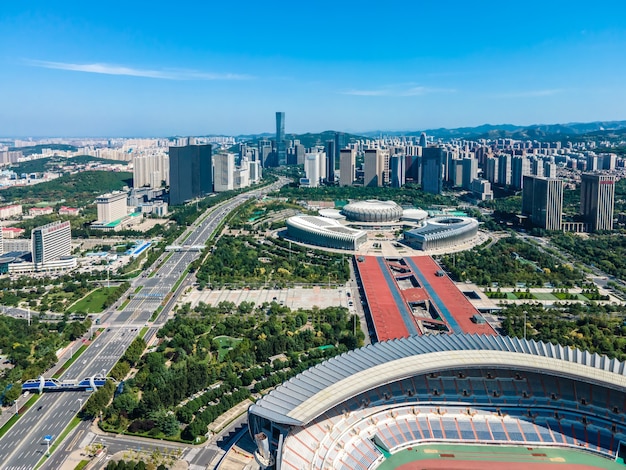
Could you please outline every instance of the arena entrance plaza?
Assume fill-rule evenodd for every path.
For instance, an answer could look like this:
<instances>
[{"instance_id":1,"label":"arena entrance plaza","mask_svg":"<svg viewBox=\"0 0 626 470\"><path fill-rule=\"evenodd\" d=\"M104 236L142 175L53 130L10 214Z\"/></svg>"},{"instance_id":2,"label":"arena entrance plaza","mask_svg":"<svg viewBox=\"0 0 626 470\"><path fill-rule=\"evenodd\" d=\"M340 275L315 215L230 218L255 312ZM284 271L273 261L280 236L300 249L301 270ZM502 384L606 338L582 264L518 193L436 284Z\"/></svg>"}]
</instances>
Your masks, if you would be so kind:
<instances>
[{"instance_id":1,"label":"arena entrance plaza","mask_svg":"<svg viewBox=\"0 0 626 470\"><path fill-rule=\"evenodd\" d=\"M321 309L334 306L348 307L348 299L345 287L333 288L315 286L310 288L298 287L286 289L271 289L249 290L244 289L228 290L207 290L199 291L195 289L185 295L179 302L180 304L191 303L192 309L200 302L214 306L223 301L232 302L237 305L243 302L252 302L256 305L261 305L265 302L270 303L274 301L293 310L301 309L309 309L316 305Z\"/></svg>"}]
</instances>

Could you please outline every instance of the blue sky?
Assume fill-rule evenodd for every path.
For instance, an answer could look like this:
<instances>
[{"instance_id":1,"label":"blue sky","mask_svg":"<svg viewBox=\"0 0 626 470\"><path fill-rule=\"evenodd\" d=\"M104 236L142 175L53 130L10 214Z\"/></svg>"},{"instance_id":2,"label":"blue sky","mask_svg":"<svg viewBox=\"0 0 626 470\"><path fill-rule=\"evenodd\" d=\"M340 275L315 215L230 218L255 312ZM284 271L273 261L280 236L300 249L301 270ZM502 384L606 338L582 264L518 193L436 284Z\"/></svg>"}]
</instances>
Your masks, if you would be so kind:
<instances>
[{"instance_id":1,"label":"blue sky","mask_svg":"<svg viewBox=\"0 0 626 470\"><path fill-rule=\"evenodd\" d=\"M286 132L408 130L504 123L522 124L626 119L626 2L538 1L346 1L194 1L161 2L132 0L97 2L49 0L6 1L0 7L0 136L156 136L272 132L275 111L286 111Z\"/></svg>"}]
</instances>

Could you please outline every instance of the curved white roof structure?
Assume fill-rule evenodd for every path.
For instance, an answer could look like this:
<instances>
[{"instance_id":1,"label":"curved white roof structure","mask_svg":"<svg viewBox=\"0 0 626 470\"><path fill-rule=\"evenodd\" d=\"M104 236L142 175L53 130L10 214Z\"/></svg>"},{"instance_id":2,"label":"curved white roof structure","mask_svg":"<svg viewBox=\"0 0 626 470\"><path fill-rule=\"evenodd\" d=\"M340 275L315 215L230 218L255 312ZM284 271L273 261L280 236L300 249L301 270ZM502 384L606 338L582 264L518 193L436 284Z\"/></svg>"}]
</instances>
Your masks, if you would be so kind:
<instances>
[{"instance_id":1,"label":"curved white roof structure","mask_svg":"<svg viewBox=\"0 0 626 470\"><path fill-rule=\"evenodd\" d=\"M403 213L403 209L396 203L392 201L366 200L364 201L358 201L347 204L342 211L345 216L350 220L365 222L389 222L399 220Z\"/></svg>"},{"instance_id":2,"label":"curved white roof structure","mask_svg":"<svg viewBox=\"0 0 626 470\"><path fill-rule=\"evenodd\" d=\"M304 426L326 411L359 394L377 387L420 374L450 370L474 369L482 367L510 370L528 371L590 383L624 392L626 388L626 370L625 363L604 356L553 344L499 336L453 335L434 335L430 336L418 336L378 343L340 355L303 372L279 386L250 407L249 413L280 424Z\"/></svg>"},{"instance_id":3,"label":"curved white roof structure","mask_svg":"<svg viewBox=\"0 0 626 470\"><path fill-rule=\"evenodd\" d=\"M428 217L428 212L421 209L411 208L409 209L404 209L401 219L406 221L417 222L424 220Z\"/></svg>"},{"instance_id":4,"label":"curved white roof structure","mask_svg":"<svg viewBox=\"0 0 626 470\"><path fill-rule=\"evenodd\" d=\"M332 248L354 250L367 240L367 233L362 230L357 230L343 225L337 220L324 217L301 215L288 218L286 222L289 236L295 239L303 242Z\"/></svg>"},{"instance_id":5,"label":"curved white roof structure","mask_svg":"<svg viewBox=\"0 0 626 470\"><path fill-rule=\"evenodd\" d=\"M437 217L426 221L424 225L418 228L405 232L404 236L406 243L418 249L424 250L433 249L444 248L462 243L475 237L477 233L479 224L475 218L452 216L450 217Z\"/></svg>"}]
</instances>

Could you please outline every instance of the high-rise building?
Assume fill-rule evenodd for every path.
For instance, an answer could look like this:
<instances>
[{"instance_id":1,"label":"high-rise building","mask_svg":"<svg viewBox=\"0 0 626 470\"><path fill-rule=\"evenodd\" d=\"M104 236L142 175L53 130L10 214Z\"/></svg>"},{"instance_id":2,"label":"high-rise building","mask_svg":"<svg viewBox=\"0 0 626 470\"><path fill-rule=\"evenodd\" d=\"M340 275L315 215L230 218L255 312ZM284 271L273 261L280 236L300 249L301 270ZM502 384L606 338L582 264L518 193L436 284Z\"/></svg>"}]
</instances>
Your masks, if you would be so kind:
<instances>
[{"instance_id":1,"label":"high-rise building","mask_svg":"<svg viewBox=\"0 0 626 470\"><path fill-rule=\"evenodd\" d=\"M516 189L521 189L523 185L524 176L530 175L530 160L524 156L516 156L512 158L511 165L511 186Z\"/></svg>"},{"instance_id":2,"label":"high-rise building","mask_svg":"<svg viewBox=\"0 0 626 470\"><path fill-rule=\"evenodd\" d=\"M328 140L325 145L326 159L326 166L327 164L326 173L326 178L327 182L333 184L335 181L335 173L336 151L336 140Z\"/></svg>"},{"instance_id":3,"label":"high-rise building","mask_svg":"<svg viewBox=\"0 0 626 470\"><path fill-rule=\"evenodd\" d=\"M522 214L529 216L531 221L534 225L547 230L561 230L563 197L563 181L556 178L547 178L524 175L523 179L522 202Z\"/></svg>"},{"instance_id":4,"label":"high-rise building","mask_svg":"<svg viewBox=\"0 0 626 470\"><path fill-rule=\"evenodd\" d=\"M276 144L277 162L278 166L286 165L286 160L287 156L286 152L285 129L285 112L276 112Z\"/></svg>"},{"instance_id":5,"label":"high-rise building","mask_svg":"<svg viewBox=\"0 0 626 470\"><path fill-rule=\"evenodd\" d=\"M420 136L419 142L419 146L423 148L426 148L427 146L427 137L425 132L422 132Z\"/></svg>"},{"instance_id":6,"label":"high-rise building","mask_svg":"<svg viewBox=\"0 0 626 470\"><path fill-rule=\"evenodd\" d=\"M308 187L315 187L319 186L320 176L320 154L316 152L312 153L306 153L304 167Z\"/></svg>"},{"instance_id":7,"label":"high-rise building","mask_svg":"<svg viewBox=\"0 0 626 470\"><path fill-rule=\"evenodd\" d=\"M214 192L220 192L233 190L235 186L235 158L234 154L227 153L229 154L218 154L213 156L214 166Z\"/></svg>"},{"instance_id":8,"label":"high-rise building","mask_svg":"<svg viewBox=\"0 0 626 470\"><path fill-rule=\"evenodd\" d=\"M31 231L32 254L32 260L35 266L35 269L39 269L45 266L45 264L71 255L71 230L69 221L58 221L46 225L35 228Z\"/></svg>"},{"instance_id":9,"label":"high-rise building","mask_svg":"<svg viewBox=\"0 0 626 470\"><path fill-rule=\"evenodd\" d=\"M355 180L356 158L356 151L353 149L341 149L340 154L340 186L351 186Z\"/></svg>"},{"instance_id":10,"label":"high-rise building","mask_svg":"<svg viewBox=\"0 0 626 470\"><path fill-rule=\"evenodd\" d=\"M365 149L364 166L364 186L369 187L379 187L384 185L384 155L383 150L379 149Z\"/></svg>"},{"instance_id":11,"label":"high-rise building","mask_svg":"<svg viewBox=\"0 0 626 470\"><path fill-rule=\"evenodd\" d=\"M398 188L405 186L405 179L406 175L405 168L405 156L400 154L390 156L390 174L391 172L390 183L391 187Z\"/></svg>"},{"instance_id":12,"label":"high-rise building","mask_svg":"<svg viewBox=\"0 0 626 470\"><path fill-rule=\"evenodd\" d=\"M128 215L127 202L128 193L121 191L117 191L112 193L108 193L97 197L96 201L98 217L98 222L101 224L106 224L123 218Z\"/></svg>"},{"instance_id":13,"label":"high-rise building","mask_svg":"<svg viewBox=\"0 0 626 470\"><path fill-rule=\"evenodd\" d=\"M270 140L261 139L258 144L259 154L259 158L263 167L266 168L273 166L271 161L272 155L272 146Z\"/></svg>"},{"instance_id":14,"label":"high-rise building","mask_svg":"<svg viewBox=\"0 0 626 470\"><path fill-rule=\"evenodd\" d=\"M471 184L473 180L477 178L478 174L478 160L474 158L463 158L462 161L463 170L462 177L462 188L467 190L471 190Z\"/></svg>"},{"instance_id":15,"label":"high-rise building","mask_svg":"<svg viewBox=\"0 0 626 470\"><path fill-rule=\"evenodd\" d=\"M615 188L615 176L611 175L606 175L583 173L581 179L581 213L585 219L589 223L591 231L606 230L613 230L613 219Z\"/></svg>"},{"instance_id":16,"label":"high-rise building","mask_svg":"<svg viewBox=\"0 0 626 470\"><path fill-rule=\"evenodd\" d=\"M170 179L170 205L180 205L191 199L204 196L209 194L213 191L212 156L212 148L210 144L208 145L190 145L182 147L169 147Z\"/></svg>"},{"instance_id":17,"label":"high-rise building","mask_svg":"<svg viewBox=\"0 0 626 470\"><path fill-rule=\"evenodd\" d=\"M437 147L425 147L422 152L422 162L423 166L422 177L422 188L424 192L435 194L441 194L443 190L444 155L443 152L443 148ZM425 134L423 134L424 138L425 140Z\"/></svg>"},{"instance_id":18,"label":"high-rise building","mask_svg":"<svg viewBox=\"0 0 626 470\"><path fill-rule=\"evenodd\" d=\"M163 181L167 181L168 165L167 163L168 157L162 154L155 154L151 155L138 155L133 158L133 188L147 187L157 188L162 187Z\"/></svg>"},{"instance_id":19,"label":"high-rise building","mask_svg":"<svg viewBox=\"0 0 626 470\"><path fill-rule=\"evenodd\" d=\"M507 186L511 184L512 170L512 159L511 155L506 154L498 155L498 177L497 181L500 185Z\"/></svg>"}]
</instances>

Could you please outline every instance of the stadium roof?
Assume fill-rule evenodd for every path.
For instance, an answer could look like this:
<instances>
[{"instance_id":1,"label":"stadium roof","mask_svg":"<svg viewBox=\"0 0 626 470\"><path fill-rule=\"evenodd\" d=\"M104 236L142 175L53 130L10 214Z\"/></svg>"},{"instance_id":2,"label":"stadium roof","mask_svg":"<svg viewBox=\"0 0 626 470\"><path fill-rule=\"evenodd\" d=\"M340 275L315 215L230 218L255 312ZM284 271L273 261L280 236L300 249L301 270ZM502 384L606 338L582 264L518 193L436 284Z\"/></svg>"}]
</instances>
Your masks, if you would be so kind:
<instances>
[{"instance_id":1,"label":"stadium roof","mask_svg":"<svg viewBox=\"0 0 626 470\"><path fill-rule=\"evenodd\" d=\"M608 357L554 344L501 336L456 335L416 336L373 344L332 358L305 371L281 385L250 407L249 413L288 425L305 425L327 410L365 391L412 376L451 369L468 369L482 367L533 371L579 380L622 391L626 388L626 368L624 363Z\"/></svg>"}]
</instances>

